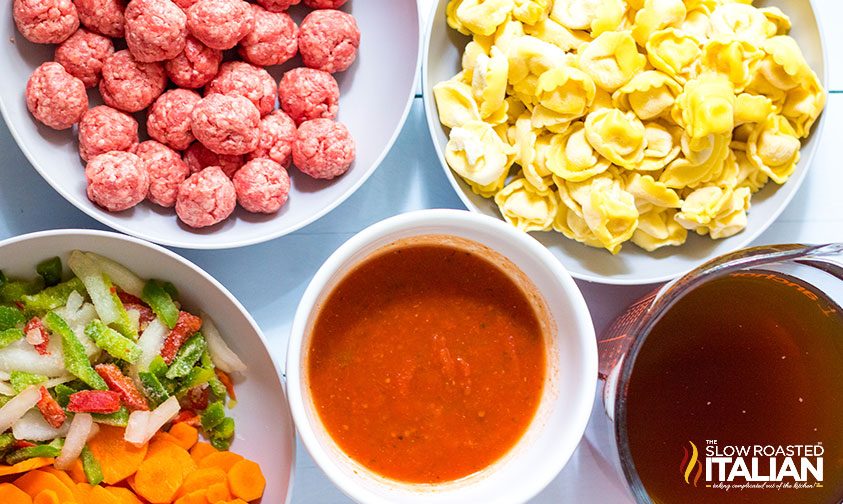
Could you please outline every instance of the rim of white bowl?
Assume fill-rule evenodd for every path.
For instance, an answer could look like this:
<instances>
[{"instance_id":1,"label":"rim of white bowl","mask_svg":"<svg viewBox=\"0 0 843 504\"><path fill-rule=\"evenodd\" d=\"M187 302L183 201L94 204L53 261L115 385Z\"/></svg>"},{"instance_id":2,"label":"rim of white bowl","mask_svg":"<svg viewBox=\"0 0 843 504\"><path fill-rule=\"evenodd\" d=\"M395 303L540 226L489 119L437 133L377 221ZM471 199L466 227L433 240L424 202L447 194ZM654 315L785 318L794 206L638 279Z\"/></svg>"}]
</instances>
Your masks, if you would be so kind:
<instances>
[{"instance_id":1,"label":"rim of white bowl","mask_svg":"<svg viewBox=\"0 0 843 504\"><path fill-rule=\"evenodd\" d=\"M473 213L482 213L473 203L447 163L442 149L434 133L435 129L442 127L439 121L434 99L429 91L430 87L427 69L430 58L430 44L437 11L441 2L449 0L433 0L425 29L422 66L421 70L422 88L422 96L429 134L439 161L451 186L467 209ZM794 187L779 207L775 208L769 218L767 224L752 232L743 231L732 250L741 249L747 247L769 228L789 205L801 187L813 162L817 146L803 159L805 168L786 182ZM636 278L618 278L590 273L586 271L567 270L575 278L593 283L608 285L642 285L664 283L680 277L714 257L708 257L698 261L696 265L676 273L646 276L642 275ZM828 84L828 53L824 34L823 21L817 14L816 0L808 0L812 13L817 25L823 64L823 70L820 80L826 92L826 106L829 89ZM825 123L825 108L815 123L811 135L817 137L815 141L819 142L823 132Z\"/></svg>"},{"instance_id":2,"label":"rim of white bowl","mask_svg":"<svg viewBox=\"0 0 843 504\"><path fill-rule=\"evenodd\" d=\"M375 161L368 169L363 176L338 197L306 219L253 238L236 240L223 240L217 243L191 242L189 235L184 239L166 239L134 228L114 219L106 212L77 202L68 189L57 183L35 162L35 158L10 120L4 101L0 99L0 112L19 149L23 152L29 163L54 190L75 207L99 222L117 231L161 245L194 250L223 250L244 247L266 242L287 235L305 227L320 219L344 202L362 186L380 166L390 151L404 127L416 95L416 87L419 81L423 49L424 35L421 6L419 0L415 0L418 25L418 45L412 83L401 117L395 130Z\"/></svg>"},{"instance_id":3,"label":"rim of white bowl","mask_svg":"<svg viewBox=\"0 0 843 504\"><path fill-rule=\"evenodd\" d=\"M300 366L307 323L313 308L333 276L355 253L374 241L391 233L421 225L448 225L452 223L487 227L506 236L553 271L567 294L575 315L575 320L569 321L569 327L574 327L586 350L580 357L583 367L582 379L588 382L576 402L569 405L569 410L575 413L568 425L567 435L575 435L577 440L559 452L559 456L536 470L533 483L513 490L512 502L524 502L532 498L549 485L567 464L583 437L593 408L593 391L597 384L598 356L595 332L588 306L578 286L564 265L558 261L548 249L535 239L500 220L484 215L456 209L424 209L400 214L375 223L356 234L335 250L314 275L302 296L296 311L291 329L286 360L286 389L291 412L300 438L307 451L330 480L346 495L358 502L371 502L373 496L352 477L345 476L338 468L337 462L317 439L316 428L309 419L302 389L302 370Z\"/></svg>"},{"instance_id":4,"label":"rim of white bowl","mask_svg":"<svg viewBox=\"0 0 843 504\"><path fill-rule=\"evenodd\" d=\"M230 291L210 274L191 261L157 244L135 237L109 231L72 228L32 232L12 237L0 241L0 248L25 241L47 237L74 236L92 236L135 244L155 251L175 260L183 266L198 274L220 291L237 309L245 318L258 337L264 350L272 363L274 369L283 393L285 394L283 398L287 403L289 412L289 401L286 395L285 385L279 365L275 360L269 350L265 336L252 316ZM295 428L291 429L292 436L289 440L291 448L291 460L289 478L287 485L287 493L285 504L290 504L295 478L296 454ZM292 415L290 414L289 420L294 427Z\"/></svg>"}]
</instances>

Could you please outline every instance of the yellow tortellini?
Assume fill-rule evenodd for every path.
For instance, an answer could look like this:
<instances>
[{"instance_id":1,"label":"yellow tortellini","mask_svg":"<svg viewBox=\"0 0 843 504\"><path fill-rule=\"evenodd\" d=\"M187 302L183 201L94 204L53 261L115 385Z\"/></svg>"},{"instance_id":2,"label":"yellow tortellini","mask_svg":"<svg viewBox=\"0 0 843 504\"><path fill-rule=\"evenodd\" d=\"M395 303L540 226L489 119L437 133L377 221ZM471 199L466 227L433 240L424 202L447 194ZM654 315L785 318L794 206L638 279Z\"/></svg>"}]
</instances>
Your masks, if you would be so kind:
<instances>
[{"instance_id":1,"label":"yellow tortellini","mask_svg":"<svg viewBox=\"0 0 843 504\"><path fill-rule=\"evenodd\" d=\"M445 13L447 24L468 37L458 74L432 87L441 124L450 130L444 156L448 164L478 195L494 199L504 219L524 231L556 231L587 246L603 248L616 255L627 241L647 251L684 244L690 231L716 239L729 237L746 228L751 195L773 182L780 185L793 175L800 158L801 140L807 137L826 104L826 92L794 39L788 35L792 21L777 7L756 8L751 0L449 0Z\"/></svg>"},{"instance_id":2,"label":"yellow tortellini","mask_svg":"<svg viewBox=\"0 0 843 504\"><path fill-rule=\"evenodd\" d=\"M494 198L505 220L525 232L536 231L545 231L551 229L558 210L558 203L556 195L552 189L540 190L531 185L524 177L514 179L497 193Z\"/></svg>"}]
</instances>

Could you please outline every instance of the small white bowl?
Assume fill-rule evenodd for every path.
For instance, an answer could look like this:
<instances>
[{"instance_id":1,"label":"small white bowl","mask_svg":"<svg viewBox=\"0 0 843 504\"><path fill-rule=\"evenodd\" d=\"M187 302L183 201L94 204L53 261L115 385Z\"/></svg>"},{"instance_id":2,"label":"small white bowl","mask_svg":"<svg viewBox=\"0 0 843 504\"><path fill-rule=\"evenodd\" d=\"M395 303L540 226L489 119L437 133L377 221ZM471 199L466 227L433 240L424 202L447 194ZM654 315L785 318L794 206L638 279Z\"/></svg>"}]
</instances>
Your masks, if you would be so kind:
<instances>
[{"instance_id":1,"label":"small white bowl","mask_svg":"<svg viewBox=\"0 0 843 504\"><path fill-rule=\"evenodd\" d=\"M550 483L566 464L582 436L591 411L597 375L597 353L593 326L587 306L573 279L547 249L527 235L496 219L457 210L425 210L404 214L376 223L353 237L333 253L318 271L306 290L298 307L292 327L287 359L287 389L291 410L302 441L317 464L341 490L356 501L368 503L415 503L436 504L479 503L510 503L527 501ZM374 473L353 460L338 447L323 426L310 396L305 369L310 339L309 330L320 304L347 272L375 251L399 239L430 234L455 236L481 243L508 258L532 281L545 301L556 328L548 345L547 374L543 395L536 415L524 436L506 456L479 473L451 483L432 485L407 484L389 480Z\"/></svg>"},{"instance_id":2,"label":"small white bowl","mask_svg":"<svg viewBox=\"0 0 843 504\"><path fill-rule=\"evenodd\" d=\"M11 2L5 2L7 12L0 24L0 73L0 109L15 140L32 165L57 192L82 211L113 229L168 246L197 249L224 249L255 244L288 234L322 217L345 200L368 179L389 151L404 123L415 95L421 51L421 33L419 8L416 0L353 0L341 8L355 16L362 35L357 60L346 72L336 74L341 93L338 120L347 125L357 143L357 157L349 172L333 181L316 181L291 167L292 184L289 201L276 215L251 214L239 208L229 219L210 228L195 230L179 222L173 209L165 209L148 202L123 212L109 213L87 199L83 164L77 152L76 129L57 132L36 122L26 108L24 93L28 78L40 64L53 59L54 46L32 44L16 31L11 12ZM292 63L269 68L277 82L283 70L300 64L297 56ZM297 23L309 10L300 4L290 11ZM145 121L145 113L136 114L139 121ZM91 90L90 96L99 95Z\"/></svg>"},{"instance_id":3,"label":"small white bowl","mask_svg":"<svg viewBox=\"0 0 843 504\"><path fill-rule=\"evenodd\" d=\"M249 367L244 374L234 376L238 403L229 413L236 420L236 437L232 445L232 450L260 464L267 481L262 503L290 503L295 461L295 432L278 371L267 350L264 337L253 319L225 287L194 264L161 247L116 233L86 230L56 230L23 235L0 242L0 270L9 277L30 278L35 276L35 266L40 260L59 255L65 266L68 253L75 249L91 251L116 260L144 278L156 278L171 281L179 291L181 301L193 310L202 310L211 317L228 344Z\"/></svg>"},{"instance_id":4,"label":"small white bowl","mask_svg":"<svg viewBox=\"0 0 843 504\"><path fill-rule=\"evenodd\" d=\"M747 246L770 226L790 202L803 182L820 140L824 121L821 115L807 140L803 142L801 158L791 179L781 187L771 182L761 191L753 195L747 229L728 239L714 240L690 232L686 243L679 247L665 247L651 254L630 243L625 244L621 252L614 256L605 250L588 247L554 232L533 233L576 278L606 284L631 285L664 282L677 277L716 257ZM462 51L469 39L447 26L445 12L448 0L437 0L429 17L423 58L422 79L425 109L430 133L441 164L452 186L467 208L474 212L500 218L500 213L493 200L477 196L464 181L453 173L445 161L444 152L448 140L447 129L440 124L435 101L431 91L438 82L449 79L460 71ZM754 2L757 7L778 6L791 18L793 25L790 35L796 39L811 68L815 70L824 86L828 90L827 63L819 23L811 0L762 0Z\"/></svg>"}]
</instances>

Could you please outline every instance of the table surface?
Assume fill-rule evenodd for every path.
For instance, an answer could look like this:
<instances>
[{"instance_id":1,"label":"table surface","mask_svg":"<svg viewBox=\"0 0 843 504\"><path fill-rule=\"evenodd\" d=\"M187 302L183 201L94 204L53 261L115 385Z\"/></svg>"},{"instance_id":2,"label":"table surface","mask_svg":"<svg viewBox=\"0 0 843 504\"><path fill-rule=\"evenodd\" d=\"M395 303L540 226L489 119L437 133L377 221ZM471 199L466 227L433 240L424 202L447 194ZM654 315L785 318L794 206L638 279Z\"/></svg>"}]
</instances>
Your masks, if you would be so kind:
<instances>
[{"instance_id":1,"label":"table surface","mask_svg":"<svg viewBox=\"0 0 843 504\"><path fill-rule=\"evenodd\" d=\"M420 95L415 98L411 113L394 147L370 180L348 200L319 221L293 234L262 244L240 249L217 251L176 250L222 282L250 311L266 335L272 355L283 367L289 330L296 305L311 277L326 258L341 244L366 226L399 213L426 208L464 208L449 184L439 164L427 131ZM833 147L843 131L843 63L837 58L829 58L829 100L825 111L826 129L809 174L793 201L775 223L757 240L755 244L843 242L843 199L840 195L843 173ZM62 199L31 167L16 145L7 128L3 124L0 128L0 233L0 239L40 230L60 228L107 229ZM565 469L533 502L538 503L563 502L627 503L632 501L622 484L601 462L593 447L584 440ZM299 443L293 492L293 503L336 503L349 501L325 476ZM590 307L597 334L630 302L651 289L647 286L627 287L607 286L578 282ZM821 20L834 20L843 17L843 3L836 0L813 0ZM824 35L827 53L843 46L843 31L827 22ZM420 0L426 18L433 0ZM276 279L267 285L267 277Z\"/></svg>"}]
</instances>

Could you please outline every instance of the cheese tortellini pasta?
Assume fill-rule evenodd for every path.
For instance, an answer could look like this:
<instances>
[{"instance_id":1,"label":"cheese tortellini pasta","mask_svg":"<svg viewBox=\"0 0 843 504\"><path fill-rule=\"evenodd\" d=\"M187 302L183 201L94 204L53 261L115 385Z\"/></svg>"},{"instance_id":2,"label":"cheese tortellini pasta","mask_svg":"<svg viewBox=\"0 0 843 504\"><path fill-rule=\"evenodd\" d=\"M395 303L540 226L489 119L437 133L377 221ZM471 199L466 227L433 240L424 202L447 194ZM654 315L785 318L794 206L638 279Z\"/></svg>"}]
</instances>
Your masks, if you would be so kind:
<instances>
[{"instance_id":1,"label":"cheese tortellini pasta","mask_svg":"<svg viewBox=\"0 0 843 504\"><path fill-rule=\"evenodd\" d=\"M646 251L683 244L690 232L721 240L745 229L753 195L769 183L784 184L797 168L801 145L825 106L826 92L794 39L788 35L791 20L777 7L756 8L750 0L449 0L446 9L447 25L469 37L458 74L432 88L441 124L450 130L444 156L449 166L477 195L493 199L506 221L526 232L554 231L580 243L618 253L627 241Z\"/></svg>"}]
</instances>

